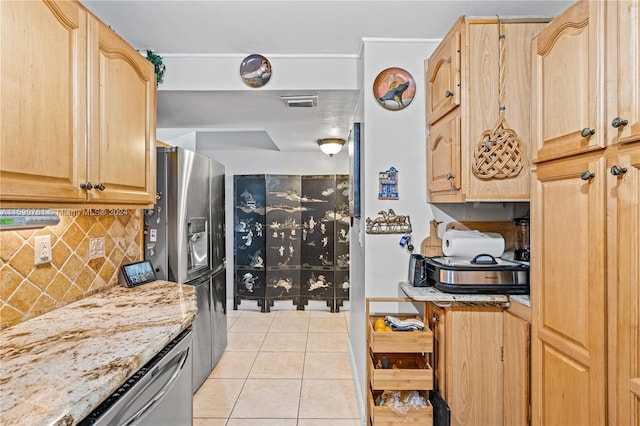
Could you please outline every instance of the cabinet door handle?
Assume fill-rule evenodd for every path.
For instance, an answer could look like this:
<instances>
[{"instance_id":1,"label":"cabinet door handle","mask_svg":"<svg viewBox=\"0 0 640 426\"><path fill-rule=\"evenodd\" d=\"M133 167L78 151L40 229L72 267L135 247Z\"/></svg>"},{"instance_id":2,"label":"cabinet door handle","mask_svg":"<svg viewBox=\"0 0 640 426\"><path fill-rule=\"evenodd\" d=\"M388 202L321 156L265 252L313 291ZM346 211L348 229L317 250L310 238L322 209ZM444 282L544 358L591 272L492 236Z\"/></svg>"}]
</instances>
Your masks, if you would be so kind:
<instances>
[{"instance_id":1,"label":"cabinet door handle","mask_svg":"<svg viewBox=\"0 0 640 426\"><path fill-rule=\"evenodd\" d=\"M621 117L617 117L612 120L611 125L615 128L623 127L627 125L628 124L628 120L622 119Z\"/></svg>"},{"instance_id":2,"label":"cabinet door handle","mask_svg":"<svg viewBox=\"0 0 640 426\"><path fill-rule=\"evenodd\" d=\"M432 320L434 323L439 321L439 317L435 316L434 317L433 315Z\"/></svg>"},{"instance_id":3,"label":"cabinet door handle","mask_svg":"<svg viewBox=\"0 0 640 426\"><path fill-rule=\"evenodd\" d=\"M583 137L588 137L594 134L595 134L595 129L588 128L584 128L583 130L582 128L581 135Z\"/></svg>"},{"instance_id":4,"label":"cabinet door handle","mask_svg":"<svg viewBox=\"0 0 640 426\"><path fill-rule=\"evenodd\" d=\"M448 90L445 93L445 97L447 98L452 97L454 96L453 92L452 92Z\"/></svg>"},{"instance_id":5,"label":"cabinet door handle","mask_svg":"<svg viewBox=\"0 0 640 426\"><path fill-rule=\"evenodd\" d=\"M454 177L451 173L447 173L445 176L446 181L447 180L450 180L454 178Z\"/></svg>"},{"instance_id":6,"label":"cabinet door handle","mask_svg":"<svg viewBox=\"0 0 640 426\"><path fill-rule=\"evenodd\" d=\"M84 182L80 183L80 186L82 189L89 190L93 189L93 185L88 181L89 182Z\"/></svg>"},{"instance_id":7,"label":"cabinet door handle","mask_svg":"<svg viewBox=\"0 0 640 426\"><path fill-rule=\"evenodd\" d=\"M95 186L95 188L101 191L105 191L103 190L106 189L105 185L103 183L99 183L99 184Z\"/></svg>"},{"instance_id":8,"label":"cabinet door handle","mask_svg":"<svg viewBox=\"0 0 640 426\"><path fill-rule=\"evenodd\" d=\"M622 167L618 165L615 165L611 167L610 171L612 175L617 176L624 174L629 170L625 167Z\"/></svg>"},{"instance_id":9,"label":"cabinet door handle","mask_svg":"<svg viewBox=\"0 0 640 426\"><path fill-rule=\"evenodd\" d=\"M595 173L588 171L584 171L581 175L581 179L587 181L592 179L595 177Z\"/></svg>"}]
</instances>

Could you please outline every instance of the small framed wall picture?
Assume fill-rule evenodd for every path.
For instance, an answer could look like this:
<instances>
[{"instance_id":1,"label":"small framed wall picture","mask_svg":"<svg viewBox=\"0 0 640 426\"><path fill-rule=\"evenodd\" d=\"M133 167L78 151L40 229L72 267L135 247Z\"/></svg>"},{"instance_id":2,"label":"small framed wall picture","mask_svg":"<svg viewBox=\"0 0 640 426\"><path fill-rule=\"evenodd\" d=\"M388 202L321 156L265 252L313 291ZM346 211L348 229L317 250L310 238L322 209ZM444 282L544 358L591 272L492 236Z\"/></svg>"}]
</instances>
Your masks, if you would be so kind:
<instances>
[{"instance_id":1,"label":"small framed wall picture","mask_svg":"<svg viewBox=\"0 0 640 426\"><path fill-rule=\"evenodd\" d=\"M416 91L415 81L409 72L401 68L394 67L388 68L380 72L373 83L373 92L376 99L381 106L386 109L395 111L404 109L411 103L415 95Z\"/></svg>"},{"instance_id":2,"label":"small framed wall picture","mask_svg":"<svg viewBox=\"0 0 640 426\"><path fill-rule=\"evenodd\" d=\"M258 88L267 84L271 77L272 71L270 61L262 55L257 54L253 54L245 57L240 66L240 75L244 83L249 87Z\"/></svg>"},{"instance_id":3,"label":"small framed wall picture","mask_svg":"<svg viewBox=\"0 0 640 426\"><path fill-rule=\"evenodd\" d=\"M383 200L396 200L399 198L398 187L398 170L392 166L387 170L379 173L379 188L378 199Z\"/></svg>"}]
</instances>

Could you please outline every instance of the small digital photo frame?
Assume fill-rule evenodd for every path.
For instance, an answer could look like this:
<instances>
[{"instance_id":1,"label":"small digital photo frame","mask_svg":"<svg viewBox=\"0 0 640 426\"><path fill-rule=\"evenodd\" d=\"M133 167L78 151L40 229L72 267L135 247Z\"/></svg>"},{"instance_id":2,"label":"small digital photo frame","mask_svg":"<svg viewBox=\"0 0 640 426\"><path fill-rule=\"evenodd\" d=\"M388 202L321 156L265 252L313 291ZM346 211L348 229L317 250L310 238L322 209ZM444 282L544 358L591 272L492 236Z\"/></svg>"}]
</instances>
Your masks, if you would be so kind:
<instances>
[{"instance_id":1,"label":"small digital photo frame","mask_svg":"<svg viewBox=\"0 0 640 426\"><path fill-rule=\"evenodd\" d=\"M119 281L120 285L127 287L133 287L153 281L157 280L153 267L149 260L123 265L120 267Z\"/></svg>"}]
</instances>

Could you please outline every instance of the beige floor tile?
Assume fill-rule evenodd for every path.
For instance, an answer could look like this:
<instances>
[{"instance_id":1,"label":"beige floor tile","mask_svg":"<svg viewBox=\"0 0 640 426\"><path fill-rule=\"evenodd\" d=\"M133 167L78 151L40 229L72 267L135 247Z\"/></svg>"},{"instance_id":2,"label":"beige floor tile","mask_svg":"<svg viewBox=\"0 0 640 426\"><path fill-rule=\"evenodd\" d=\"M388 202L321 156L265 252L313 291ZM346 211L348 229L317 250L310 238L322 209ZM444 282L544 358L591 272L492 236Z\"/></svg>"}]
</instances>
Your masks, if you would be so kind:
<instances>
[{"instance_id":1,"label":"beige floor tile","mask_svg":"<svg viewBox=\"0 0 640 426\"><path fill-rule=\"evenodd\" d=\"M256 352L260 350L266 335L266 332L229 332L227 336L227 346L224 351L249 351Z\"/></svg>"},{"instance_id":2,"label":"beige floor tile","mask_svg":"<svg viewBox=\"0 0 640 426\"><path fill-rule=\"evenodd\" d=\"M282 311L276 311L275 314L276 318L280 318L284 317L288 318L297 317L307 317L307 319L310 315L310 311L288 310L284 310Z\"/></svg>"},{"instance_id":3,"label":"beige floor tile","mask_svg":"<svg viewBox=\"0 0 640 426\"><path fill-rule=\"evenodd\" d=\"M309 332L347 332L347 325L344 318L343 314L333 314L330 316L311 316L309 323Z\"/></svg>"},{"instance_id":4,"label":"beige floor tile","mask_svg":"<svg viewBox=\"0 0 640 426\"><path fill-rule=\"evenodd\" d=\"M227 318L237 318L241 316L242 315L242 311L231 309L233 308L228 308L227 311Z\"/></svg>"},{"instance_id":5,"label":"beige floor tile","mask_svg":"<svg viewBox=\"0 0 640 426\"><path fill-rule=\"evenodd\" d=\"M303 352L260 352L257 357L249 374L249 379L301 379L302 377L305 355Z\"/></svg>"},{"instance_id":6,"label":"beige floor tile","mask_svg":"<svg viewBox=\"0 0 640 426\"><path fill-rule=\"evenodd\" d=\"M227 378L234 378L243 379L247 377L256 357L259 352L235 352L225 351L209 377L218 379Z\"/></svg>"},{"instance_id":7,"label":"beige floor tile","mask_svg":"<svg viewBox=\"0 0 640 426\"><path fill-rule=\"evenodd\" d=\"M275 317L275 313L274 311L268 312L263 312L259 309L255 309L257 310L244 310L240 311L242 317L256 317L267 318L271 318Z\"/></svg>"},{"instance_id":8,"label":"beige floor tile","mask_svg":"<svg viewBox=\"0 0 640 426\"><path fill-rule=\"evenodd\" d=\"M307 352L348 352L348 334L344 332L326 333L328 332L310 332L308 335L306 349Z\"/></svg>"},{"instance_id":9,"label":"beige floor tile","mask_svg":"<svg viewBox=\"0 0 640 426\"><path fill-rule=\"evenodd\" d=\"M224 418L194 418L193 421L193 426L223 426L227 425L227 419L226 417Z\"/></svg>"},{"instance_id":10,"label":"beige floor tile","mask_svg":"<svg viewBox=\"0 0 640 426\"><path fill-rule=\"evenodd\" d=\"M193 400L193 414L194 418L229 418L238 397L243 387L245 380L241 379L207 379L196 393Z\"/></svg>"},{"instance_id":11,"label":"beige floor tile","mask_svg":"<svg viewBox=\"0 0 640 426\"><path fill-rule=\"evenodd\" d=\"M326 419L328 418L320 419L304 419L300 418L298 421L297 426L361 426L364 424L358 419Z\"/></svg>"},{"instance_id":12,"label":"beige floor tile","mask_svg":"<svg viewBox=\"0 0 640 426\"><path fill-rule=\"evenodd\" d=\"M260 379L248 379L245 384L236 403L231 415L232 418L252 419L255 418L271 418L275 419L286 418L297 418L298 414L301 380L295 379L282 380Z\"/></svg>"},{"instance_id":13,"label":"beige floor tile","mask_svg":"<svg viewBox=\"0 0 640 426\"><path fill-rule=\"evenodd\" d=\"M236 321L239 317L227 317L227 331L229 331L235 323Z\"/></svg>"},{"instance_id":14,"label":"beige floor tile","mask_svg":"<svg viewBox=\"0 0 640 426\"><path fill-rule=\"evenodd\" d=\"M352 380L303 380L300 401L299 419L358 419L359 417L355 398L355 394Z\"/></svg>"},{"instance_id":15,"label":"beige floor tile","mask_svg":"<svg viewBox=\"0 0 640 426\"><path fill-rule=\"evenodd\" d=\"M235 321L229 332L266 332L269 328L274 317L272 316L267 316L263 317L257 316L245 316L243 315Z\"/></svg>"},{"instance_id":16,"label":"beige floor tile","mask_svg":"<svg viewBox=\"0 0 640 426\"><path fill-rule=\"evenodd\" d=\"M307 344L307 333L287 332L268 332L265 338L261 348L262 351L275 352L304 352Z\"/></svg>"},{"instance_id":17,"label":"beige floor tile","mask_svg":"<svg viewBox=\"0 0 640 426\"><path fill-rule=\"evenodd\" d=\"M303 377L305 379L351 379L352 377L349 361L347 353L315 352L307 352L305 359Z\"/></svg>"},{"instance_id":18,"label":"beige floor tile","mask_svg":"<svg viewBox=\"0 0 640 426\"><path fill-rule=\"evenodd\" d=\"M271 426L269 425L278 426L297 426L297 419L293 418L288 419L229 419L228 423L225 424L228 426Z\"/></svg>"},{"instance_id":19,"label":"beige floor tile","mask_svg":"<svg viewBox=\"0 0 640 426\"><path fill-rule=\"evenodd\" d=\"M307 332L309 325L309 316L276 316L272 322L268 332Z\"/></svg>"},{"instance_id":20,"label":"beige floor tile","mask_svg":"<svg viewBox=\"0 0 640 426\"><path fill-rule=\"evenodd\" d=\"M328 310L312 310L308 311L311 317L334 317L341 314L332 313Z\"/></svg>"}]
</instances>

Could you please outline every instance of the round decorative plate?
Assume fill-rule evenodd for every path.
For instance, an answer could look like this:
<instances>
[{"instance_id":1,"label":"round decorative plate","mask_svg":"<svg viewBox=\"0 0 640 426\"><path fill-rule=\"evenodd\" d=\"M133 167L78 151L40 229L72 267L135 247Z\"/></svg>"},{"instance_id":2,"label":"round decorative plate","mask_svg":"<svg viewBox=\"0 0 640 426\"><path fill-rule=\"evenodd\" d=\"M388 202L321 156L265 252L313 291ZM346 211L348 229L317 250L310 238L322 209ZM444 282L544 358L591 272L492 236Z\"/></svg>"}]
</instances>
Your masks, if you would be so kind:
<instances>
[{"instance_id":1,"label":"round decorative plate","mask_svg":"<svg viewBox=\"0 0 640 426\"><path fill-rule=\"evenodd\" d=\"M271 76L271 65L268 59L261 55L257 54L253 54L245 57L240 66L240 74L245 84L255 88L264 86L269 80Z\"/></svg>"},{"instance_id":2,"label":"round decorative plate","mask_svg":"<svg viewBox=\"0 0 640 426\"><path fill-rule=\"evenodd\" d=\"M415 95L415 82L411 74L401 68L392 67L394 68L388 68L380 72L373 83L373 92L378 103L387 110L401 110L408 106L412 101Z\"/></svg>"}]
</instances>

